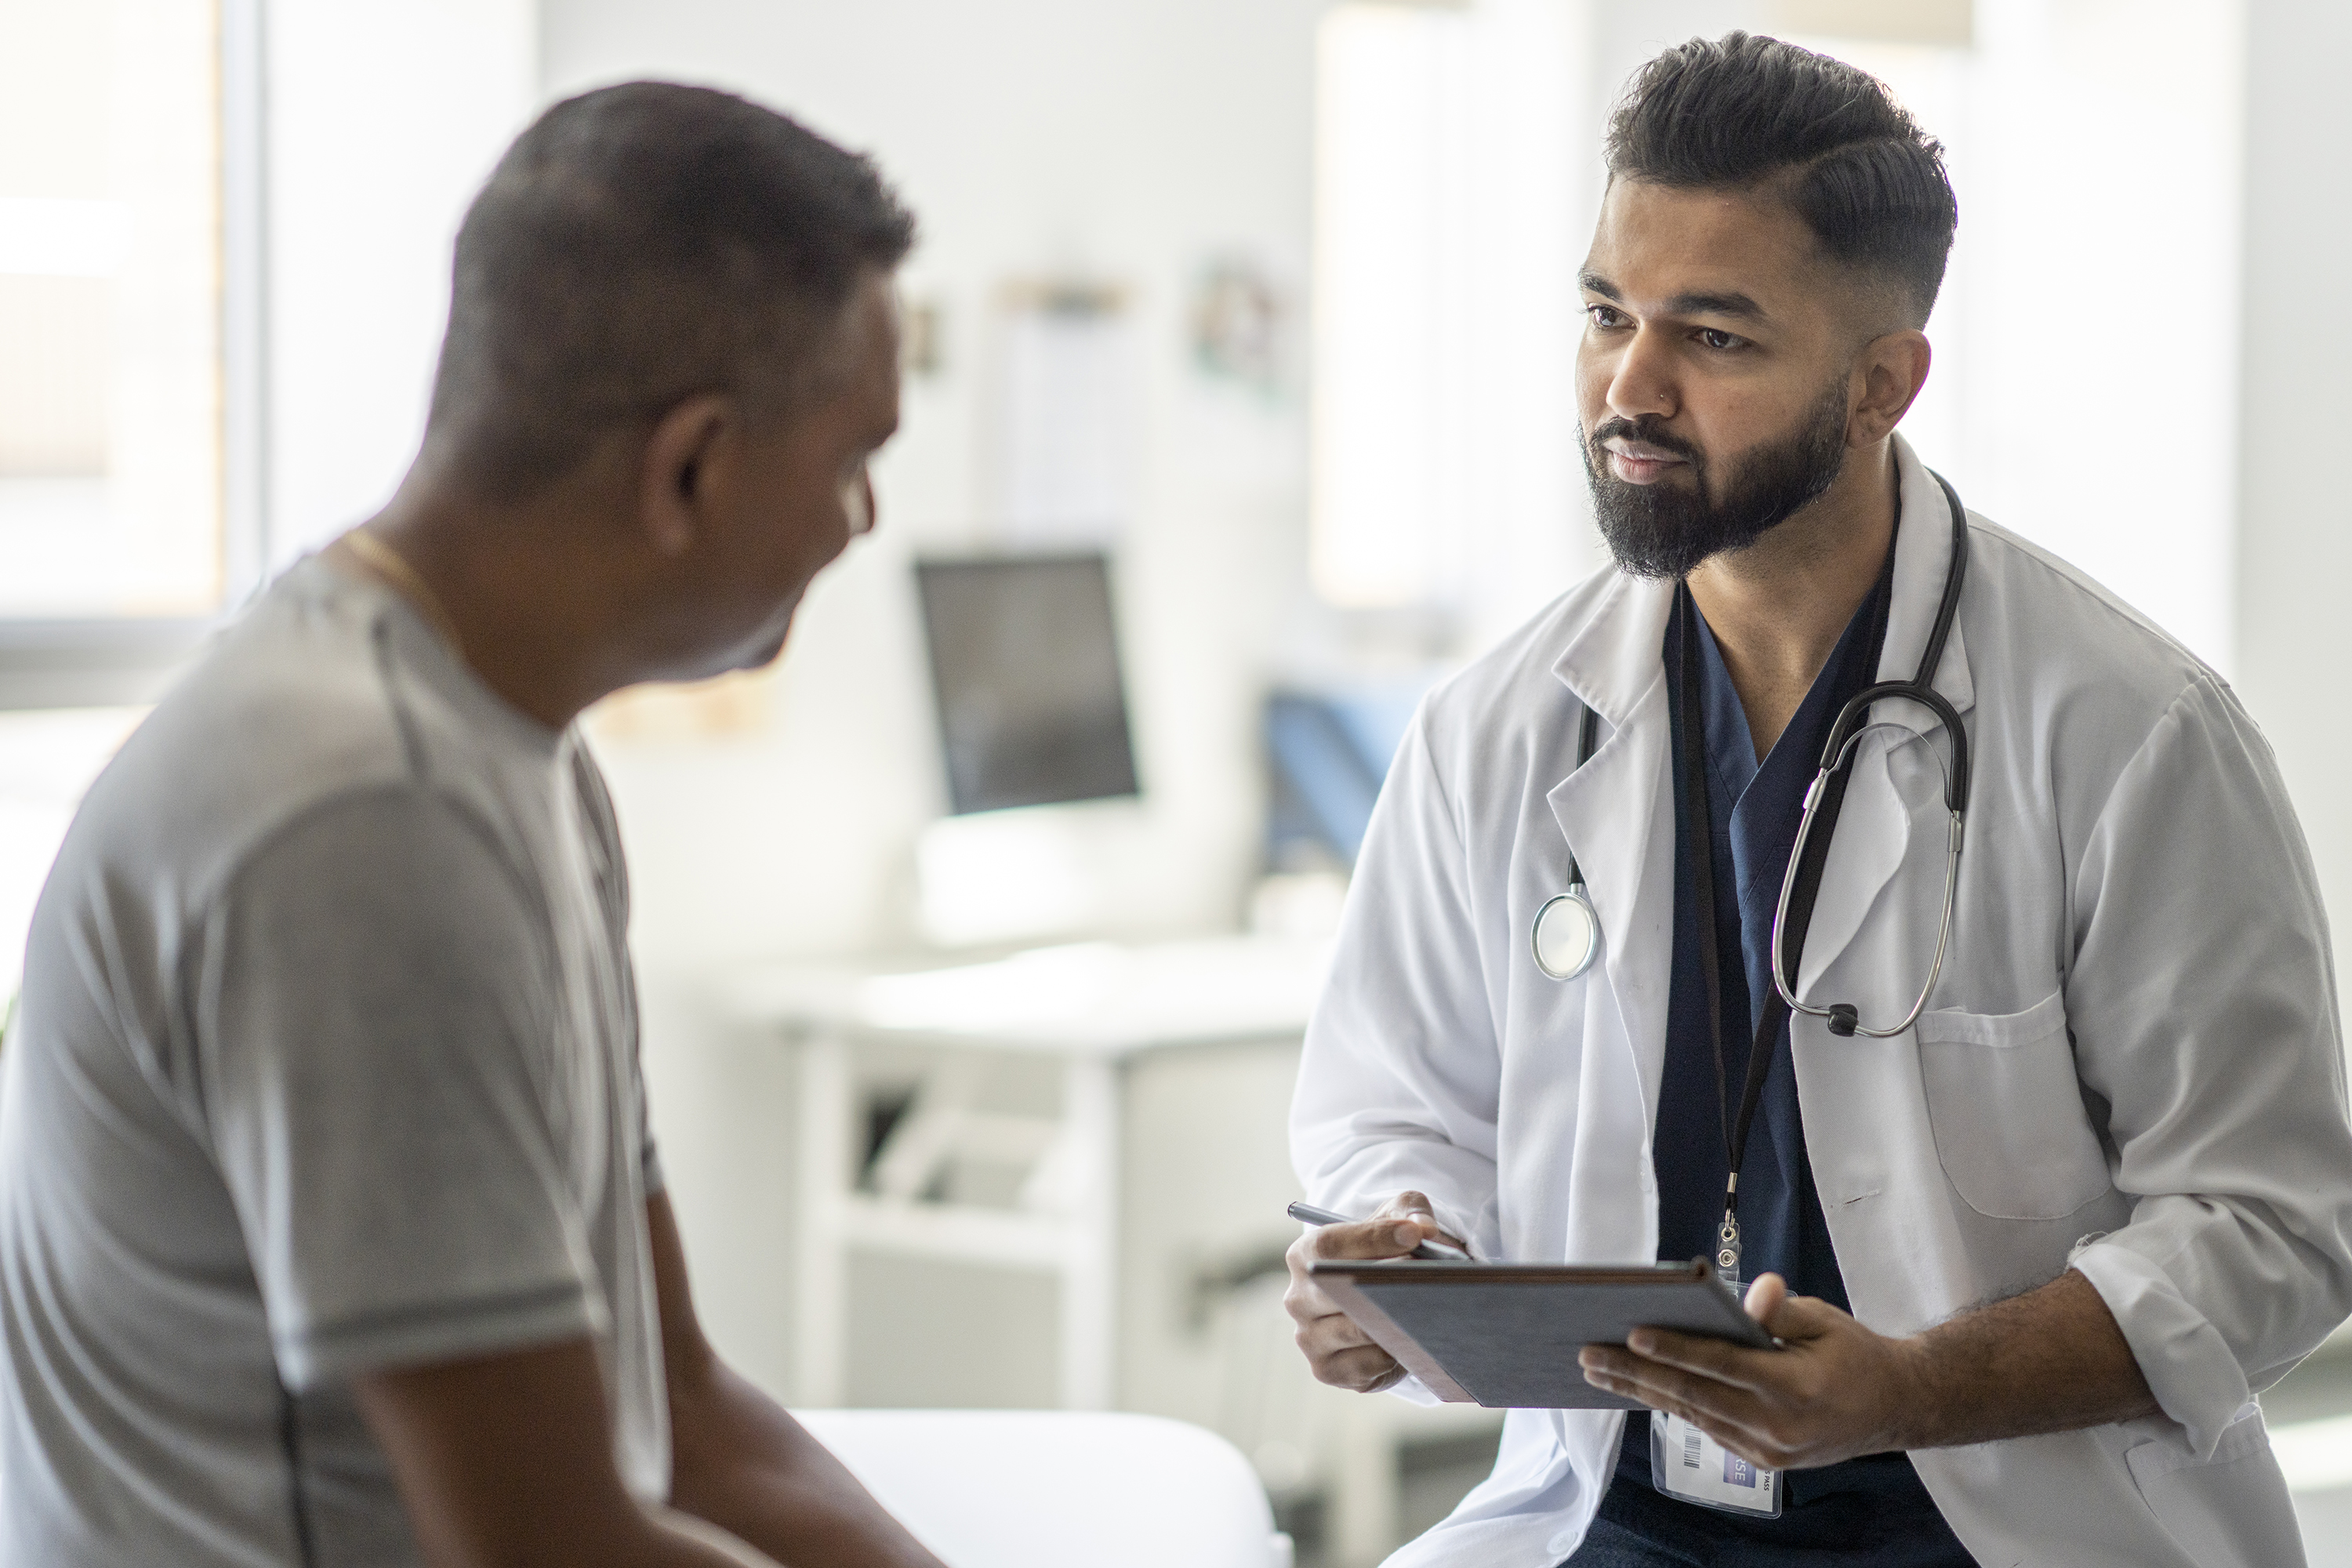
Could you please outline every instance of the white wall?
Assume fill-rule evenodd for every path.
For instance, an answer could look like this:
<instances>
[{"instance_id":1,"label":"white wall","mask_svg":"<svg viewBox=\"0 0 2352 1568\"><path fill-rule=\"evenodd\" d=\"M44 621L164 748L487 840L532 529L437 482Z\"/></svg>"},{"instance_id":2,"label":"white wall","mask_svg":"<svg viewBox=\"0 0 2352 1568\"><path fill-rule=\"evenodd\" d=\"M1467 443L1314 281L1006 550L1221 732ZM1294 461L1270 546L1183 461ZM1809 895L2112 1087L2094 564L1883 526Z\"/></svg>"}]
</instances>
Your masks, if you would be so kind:
<instances>
[{"instance_id":1,"label":"white wall","mask_svg":"<svg viewBox=\"0 0 2352 1568\"><path fill-rule=\"evenodd\" d=\"M2246 47L2242 305L2199 297L2200 314L2235 309L2242 323L2243 360L2232 412L2209 398L2184 409L2183 437L2240 443L2236 587L2239 606L2236 685L2276 751L2297 805L2335 920L2339 977L2352 914L2351 707L2344 693L2344 585L2352 579L2352 513L2338 470L2352 416L2352 322L2339 304L2352 252L2352 165L2344 155L2339 63L2352 49L2352 10L2336 0L2252 0Z\"/></svg>"},{"instance_id":2,"label":"white wall","mask_svg":"<svg viewBox=\"0 0 2352 1568\"><path fill-rule=\"evenodd\" d=\"M265 12L268 424L267 499L273 569L367 516L387 500L415 452L446 309L450 247L465 207L499 154L536 108L536 13L530 0L268 0Z\"/></svg>"},{"instance_id":3,"label":"white wall","mask_svg":"<svg viewBox=\"0 0 2352 1568\"><path fill-rule=\"evenodd\" d=\"M1963 205L1958 278L1962 310L1961 434L1950 476L1976 506L2084 567L2210 662L2228 669L2235 657L2232 543L2236 465L2229 426L2240 347L2234 310L2239 258L2242 5L2239 0L1977 0L1979 57L1963 124L1953 131ZM1970 234L1970 205L1988 217Z\"/></svg>"}]
</instances>

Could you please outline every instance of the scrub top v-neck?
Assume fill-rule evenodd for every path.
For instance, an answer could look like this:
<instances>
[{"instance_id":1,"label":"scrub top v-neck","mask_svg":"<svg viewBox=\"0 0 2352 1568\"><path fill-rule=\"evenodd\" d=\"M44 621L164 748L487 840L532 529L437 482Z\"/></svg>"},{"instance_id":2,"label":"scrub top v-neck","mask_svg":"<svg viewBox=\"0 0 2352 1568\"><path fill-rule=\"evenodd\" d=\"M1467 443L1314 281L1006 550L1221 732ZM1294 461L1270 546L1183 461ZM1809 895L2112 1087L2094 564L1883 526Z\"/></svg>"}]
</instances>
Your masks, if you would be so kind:
<instances>
[{"instance_id":1,"label":"scrub top v-neck","mask_svg":"<svg viewBox=\"0 0 2352 1568\"><path fill-rule=\"evenodd\" d=\"M1769 927L1801 811L1829 729L1844 702L1874 679L1883 649L1892 577L1884 568L1787 728L1759 762L1741 700L1703 615L1693 617L1699 639L1696 699L1702 709L1717 932L1718 970L1725 1077L1735 1103L1769 989ZM1727 1179L1724 1118L1699 944L1695 856L1677 832L1675 936L1665 1056L1653 1147L1660 1205L1658 1258L1680 1262L1714 1253ZM1851 1310L1808 1160L1785 1021L1742 1162L1739 1198L1744 1277L1780 1272L1795 1291ZM1906 1456L1876 1456L1788 1476L1781 1520L1744 1518L1661 1497L1650 1489L1646 1421L1629 1418L1614 1491L1636 1486L1643 1510L1668 1510L1692 1528L1750 1541L1796 1544L1826 1522L1813 1504L1842 1514L1861 1504L1874 1519L1910 1521L1927 1551L1900 1552L1890 1562L1963 1568L1972 1561L1942 1521ZM1668 679L1678 823L1688 820L1679 683ZM1669 673L1679 668L1678 617L1670 617L1663 654Z\"/></svg>"}]
</instances>

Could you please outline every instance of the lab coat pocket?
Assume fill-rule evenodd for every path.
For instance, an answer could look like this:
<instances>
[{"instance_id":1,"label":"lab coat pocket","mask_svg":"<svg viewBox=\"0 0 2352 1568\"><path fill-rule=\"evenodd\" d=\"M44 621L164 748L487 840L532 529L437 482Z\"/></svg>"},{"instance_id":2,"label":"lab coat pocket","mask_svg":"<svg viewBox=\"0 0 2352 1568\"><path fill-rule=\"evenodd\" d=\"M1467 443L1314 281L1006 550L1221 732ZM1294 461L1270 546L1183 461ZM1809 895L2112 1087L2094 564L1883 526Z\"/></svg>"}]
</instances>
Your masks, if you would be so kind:
<instances>
[{"instance_id":1,"label":"lab coat pocket","mask_svg":"<svg viewBox=\"0 0 2352 1568\"><path fill-rule=\"evenodd\" d=\"M2288 1489L2270 1445L2259 1406L2251 1405L2223 1434L2212 1458L2201 1461L2170 1442L2151 1441L2128 1448L2124 1456L2143 1500L2169 1536L2200 1568L2299 1568L2305 1561Z\"/></svg>"},{"instance_id":2,"label":"lab coat pocket","mask_svg":"<svg viewBox=\"0 0 2352 1568\"><path fill-rule=\"evenodd\" d=\"M2031 1008L2001 1016L1947 1010L1922 1015L1915 1028L1927 1109L1940 1162L1951 1184L1970 1207L1990 1218L2046 1220L2071 1214L2107 1192L2110 1183L2105 1159L2083 1106L2061 994L2053 994Z\"/></svg>"}]
</instances>

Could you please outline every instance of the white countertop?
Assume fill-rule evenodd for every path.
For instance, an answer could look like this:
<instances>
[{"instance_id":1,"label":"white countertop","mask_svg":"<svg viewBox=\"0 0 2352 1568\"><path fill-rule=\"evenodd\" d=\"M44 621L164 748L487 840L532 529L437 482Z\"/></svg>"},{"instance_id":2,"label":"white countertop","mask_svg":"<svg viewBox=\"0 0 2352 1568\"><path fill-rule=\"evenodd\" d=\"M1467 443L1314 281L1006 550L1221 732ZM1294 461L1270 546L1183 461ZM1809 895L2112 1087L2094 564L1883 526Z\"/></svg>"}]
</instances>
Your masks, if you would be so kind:
<instances>
[{"instance_id":1,"label":"white countertop","mask_svg":"<svg viewBox=\"0 0 2352 1568\"><path fill-rule=\"evenodd\" d=\"M1328 971L1331 944L1245 935L1148 943L1082 942L1029 950L989 961L924 967L904 963L771 963L745 966L723 978L719 991L723 1006L743 1021L800 1030L827 1030L1003 1050L1118 1056L1165 1047L1255 1039L1303 1032Z\"/></svg>"}]
</instances>

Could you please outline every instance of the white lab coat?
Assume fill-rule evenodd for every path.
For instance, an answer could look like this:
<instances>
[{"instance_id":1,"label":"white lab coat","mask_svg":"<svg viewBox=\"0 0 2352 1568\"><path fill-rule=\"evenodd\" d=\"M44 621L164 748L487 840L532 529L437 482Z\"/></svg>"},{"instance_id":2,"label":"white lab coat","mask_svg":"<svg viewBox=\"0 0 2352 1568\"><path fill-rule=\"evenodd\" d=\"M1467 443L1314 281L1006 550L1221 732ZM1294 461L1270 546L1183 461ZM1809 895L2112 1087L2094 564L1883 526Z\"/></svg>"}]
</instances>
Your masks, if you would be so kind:
<instances>
[{"instance_id":1,"label":"white lab coat","mask_svg":"<svg viewBox=\"0 0 2352 1568\"><path fill-rule=\"evenodd\" d=\"M1993 1568L2277 1568L2304 1562L2288 1496L2254 1400L2352 1310L2352 1135L2326 929L2312 865L2267 745L2224 682L2155 627L2068 566L1973 514L1966 592L1934 686L1962 713L1976 756L1953 948L1925 1016L1903 1037L1840 1039L1801 1016L1791 1036L1809 1155L1852 1303L1863 1323L1896 1336L2079 1268L2114 1310L2165 1416L1913 1456L1921 1477L1965 1545ZM1662 642L1673 586L1606 572L1586 581L1425 701L1395 760L1363 848L1327 993L1309 1029L1293 1117L1294 1159L1314 1202L1357 1213L1412 1187L1484 1258L1594 1262L1653 1258L1658 1207L1650 1142L1662 1072L1671 961L1675 817ZM1917 705L1879 705L1904 731L1877 731L1861 745L1804 953L1800 995L1855 1002L1866 1022L1902 1016L1926 973L1941 911L1948 817ZM1615 1464L1622 1414L1513 1410L1493 1476L1394 1564L1554 1565L1580 1544ZM1881 680L1913 675L1939 598L1951 538L1946 500L1899 438L1902 514ZM1531 961L1531 921L1564 884L1572 846L1604 931L1601 960L1579 981L1549 980ZM1575 765L1580 703L1602 719L1596 754Z\"/></svg>"}]
</instances>

